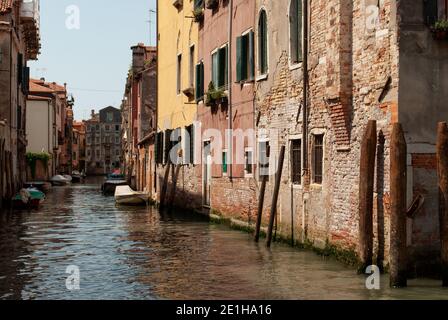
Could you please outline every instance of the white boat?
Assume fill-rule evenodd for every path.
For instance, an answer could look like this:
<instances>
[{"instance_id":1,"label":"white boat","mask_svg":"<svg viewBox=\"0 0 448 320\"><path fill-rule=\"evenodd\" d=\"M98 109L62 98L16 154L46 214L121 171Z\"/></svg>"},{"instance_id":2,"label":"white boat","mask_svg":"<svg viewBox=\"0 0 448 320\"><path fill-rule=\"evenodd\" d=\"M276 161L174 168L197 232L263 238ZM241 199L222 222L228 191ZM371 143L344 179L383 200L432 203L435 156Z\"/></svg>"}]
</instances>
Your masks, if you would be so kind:
<instances>
[{"instance_id":1,"label":"white boat","mask_svg":"<svg viewBox=\"0 0 448 320\"><path fill-rule=\"evenodd\" d=\"M144 205L148 203L149 199L149 194L144 192L137 192L133 190L128 186L117 186L115 192L115 200L117 204L122 205Z\"/></svg>"},{"instance_id":2,"label":"white boat","mask_svg":"<svg viewBox=\"0 0 448 320\"><path fill-rule=\"evenodd\" d=\"M70 182L72 182L73 179L72 176L68 175L64 175L62 176Z\"/></svg>"},{"instance_id":3,"label":"white boat","mask_svg":"<svg viewBox=\"0 0 448 320\"><path fill-rule=\"evenodd\" d=\"M53 177L52 177L50 181L52 184L53 185L60 186L64 186L70 184L71 180L68 179L61 175L57 175Z\"/></svg>"}]
</instances>

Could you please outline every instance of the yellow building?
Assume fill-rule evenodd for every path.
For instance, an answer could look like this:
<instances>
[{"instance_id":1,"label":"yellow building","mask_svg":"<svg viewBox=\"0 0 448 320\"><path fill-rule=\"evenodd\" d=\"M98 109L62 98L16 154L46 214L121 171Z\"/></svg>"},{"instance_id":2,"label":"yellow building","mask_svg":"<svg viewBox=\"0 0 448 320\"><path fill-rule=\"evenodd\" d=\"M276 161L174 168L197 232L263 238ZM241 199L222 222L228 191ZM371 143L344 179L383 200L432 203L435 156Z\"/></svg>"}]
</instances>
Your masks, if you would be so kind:
<instances>
[{"instance_id":1,"label":"yellow building","mask_svg":"<svg viewBox=\"0 0 448 320\"><path fill-rule=\"evenodd\" d=\"M192 124L196 116L196 110L194 85L195 79L195 67L197 59L198 43L198 24L192 17L196 0L159 1L158 2L158 53L158 130L161 131L178 129L182 129Z\"/></svg>"}]
</instances>

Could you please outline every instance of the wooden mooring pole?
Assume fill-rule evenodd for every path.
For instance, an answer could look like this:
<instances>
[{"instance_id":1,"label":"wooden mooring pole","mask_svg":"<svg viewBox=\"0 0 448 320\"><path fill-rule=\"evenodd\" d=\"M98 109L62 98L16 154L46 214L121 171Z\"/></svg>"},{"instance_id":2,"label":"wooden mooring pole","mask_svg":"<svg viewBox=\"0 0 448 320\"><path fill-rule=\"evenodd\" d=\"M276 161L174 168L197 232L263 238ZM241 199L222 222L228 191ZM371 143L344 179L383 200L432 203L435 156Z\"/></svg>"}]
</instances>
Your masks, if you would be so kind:
<instances>
[{"instance_id":1,"label":"wooden mooring pole","mask_svg":"<svg viewBox=\"0 0 448 320\"><path fill-rule=\"evenodd\" d=\"M264 206L264 202L266 187L268 179L268 175L264 174L262 177L262 181L258 202L258 209L256 226L254 240L255 238L255 242L258 242L259 240L262 221L263 210Z\"/></svg>"},{"instance_id":2,"label":"wooden mooring pole","mask_svg":"<svg viewBox=\"0 0 448 320\"><path fill-rule=\"evenodd\" d=\"M168 160L166 166L165 176L164 177L164 181L161 187L160 204L160 209L162 209L165 207L166 197L168 185L170 171L171 165L171 161Z\"/></svg>"},{"instance_id":3,"label":"wooden mooring pole","mask_svg":"<svg viewBox=\"0 0 448 320\"><path fill-rule=\"evenodd\" d=\"M440 230L441 252L441 266L443 286L448 288L448 127L446 121L438 124L437 149L438 179L439 191L439 216Z\"/></svg>"},{"instance_id":4,"label":"wooden mooring pole","mask_svg":"<svg viewBox=\"0 0 448 320\"><path fill-rule=\"evenodd\" d=\"M407 239L406 234L407 220L407 205L406 201L407 193L407 148L403 130L401 124L395 123L392 130L390 146L390 198L391 205L390 230L390 286L396 288L407 286Z\"/></svg>"},{"instance_id":5,"label":"wooden mooring pole","mask_svg":"<svg viewBox=\"0 0 448 320\"><path fill-rule=\"evenodd\" d=\"M368 124L361 144L360 167L359 194L359 247L360 257L362 264L360 272L364 273L367 267L373 264L373 199L374 185L375 163L377 144L377 128L376 121L368 121Z\"/></svg>"},{"instance_id":6,"label":"wooden mooring pole","mask_svg":"<svg viewBox=\"0 0 448 320\"><path fill-rule=\"evenodd\" d=\"M274 224L277 212L277 206L279 194L282 175L284 159L285 155L285 146L282 146L280 152L279 161L277 170L276 174L276 178L274 191L273 198L271 206L270 220L269 223L267 236L267 240L266 244L268 248L271 246Z\"/></svg>"},{"instance_id":7,"label":"wooden mooring pole","mask_svg":"<svg viewBox=\"0 0 448 320\"><path fill-rule=\"evenodd\" d=\"M0 209L4 208L3 207L4 189L5 166L4 165L4 146L5 144L4 139L1 139L0 142Z\"/></svg>"}]
</instances>

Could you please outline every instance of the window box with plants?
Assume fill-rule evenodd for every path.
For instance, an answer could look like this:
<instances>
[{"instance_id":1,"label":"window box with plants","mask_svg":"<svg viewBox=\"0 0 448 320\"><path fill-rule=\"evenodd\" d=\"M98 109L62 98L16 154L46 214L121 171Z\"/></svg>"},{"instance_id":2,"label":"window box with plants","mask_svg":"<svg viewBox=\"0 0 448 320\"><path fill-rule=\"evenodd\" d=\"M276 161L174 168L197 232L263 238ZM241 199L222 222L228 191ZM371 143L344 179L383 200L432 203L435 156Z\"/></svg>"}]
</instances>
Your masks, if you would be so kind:
<instances>
[{"instance_id":1,"label":"window box with plants","mask_svg":"<svg viewBox=\"0 0 448 320\"><path fill-rule=\"evenodd\" d=\"M225 88L220 88L216 89L213 83L214 82L210 82L208 89L208 90L205 95L206 96L206 100L205 102L206 106L216 106L218 105L227 103L227 92L223 89Z\"/></svg>"},{"instance_id":2,"label":"window box with plants","mask_svg":"<svg viewBox=\"0 0 448 320\"><path fill-rule=\"evenodd\" d=\"M204 1L202 0L195 0L195 4L193 12L194 21L198 23L202 22L204 19Z\"/></svg>"},{"instance_id":3,"label":"window box with plants","mask_svg":"<svg viewBox=\"0 0 448 320\"><path fill-rule=\"evenodd\" d=\"M206 8L212 10L216 9L219 5L219 0L206 0Z\"/></svg>"},{"instance_id":4,"label":"window box with plants","mask_svg":"<svg viewBox=\"0 0 448 320\"><path fill-rule=\"evenodd\" d=\"M434 39L439 40L444 40L448 39L448 20L440 20L436 22L431 31L432 31Z\"/></svg>"}]
</instances>

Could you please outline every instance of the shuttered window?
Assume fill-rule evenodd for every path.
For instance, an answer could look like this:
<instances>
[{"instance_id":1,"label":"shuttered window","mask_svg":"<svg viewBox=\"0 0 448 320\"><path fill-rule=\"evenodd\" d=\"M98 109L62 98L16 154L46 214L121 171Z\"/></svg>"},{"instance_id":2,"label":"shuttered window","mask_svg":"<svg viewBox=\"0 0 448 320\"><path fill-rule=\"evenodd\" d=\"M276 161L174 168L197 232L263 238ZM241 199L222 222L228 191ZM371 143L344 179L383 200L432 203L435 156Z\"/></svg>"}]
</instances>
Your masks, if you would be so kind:
<instances>
[{"instance_id":1,"label":"shuttered window","mask_svg":"<svg viewBox=\"0 0 448 320\"><path fill-rule=\"evenodd\" d=\"M228 47L227 45L224 47L219 49L217 55L218 53L218 78L217 87L222 89L226 87L228 83Z\"/></svg>"},{"instance_id":2,"label":"shuttered window","mask_svg":"<svg viewBox=\"0 0 448 320\"><path fill-rule=\"evenodd\" d=\"M171 162L169 157L172 147L171 138L172 130L166 130L164 134L164 164L169 163Z\"/></svg>"},{"instance_id":3,"label":"shuttered window","mask_svg":"<svg viewBox=\"0 0 448 320\"><path fill-rule=\"evenodd\" d=\"M180 53L177 57L177 94L180 94L182 89L182 56Z\"/></svg>"},{"instance_id":4,"label":"shuttered window","mask_svg":"<svg viewBox=\"0 0 448 320\"><path fill-rule=\"evenodd\" d=\"M200 62L200 63L196 65L196 100L197 102L203 99L204 93L204 66L203 62Z\"/></svg>"},{"instance_id":5,"label":"shuttered window","mask_svg":"<svg viewBox=\"0 0 448 320\"><path fill-rule=\"evenodd\" d=\"M303 19L302 4L302 0L291 0L290 9L290 49L291 63L298 63L302 61L302 53L303 25L302 27Z\"/></svg>"},{"instance_id":6,"label":"shuttered window","mask_svg":"<svg viewBox=\"0 0 448 320\"><path fill-rule=\"evenodd\" d=\"M212 55L212 81L215 88L219 87L218 86L219 79L218 74L218 63L219 65L218 56L218 52L214 52Z\"/></svg>"},{"instance_id":7,"label":"shuttered window","mask_svg":"<svg viewBox=\"0 0 448 320\"><path fill-rule=\"evenodd\" d=\"M292 177L291 177L293 185L294 184L300 185L301 183L302 160L302 143L300 139L296 139L298 140L292 140L291 143L291 166L292 170L291 171Z\"/></svg>"},{"instance_id":8,"label":"shuttered window","mask_svg":"<svg viewBox=\"0 0 448 320\"><path fill-rule=\"evenodd\" d=\"M323 180L323 149L324 135L316 135L314 136L313 147L313 183L318 184L322 184Z\"/></svg>"},{"instance_id":9,"label":"shuttered window","mask_svg":"<svg viewBox=\"0 0 448 320\"><path fill-rule=\"evenodd\" d=\"M156 146L155 151L155 155L156 163L158 164L162 164L163 162L163 132L159 132L157 135Z\"/></svg>"},{"instance_id":10,"label":"shuttered window","mask_svg":"<svg viewBox=\"0 0 448 320\"><path fill-rule=\"evenodd\" d=\"M225 176L228 172L228 160L227 151L223 151L222 154L222 171Z\"/></svg>"},{"instance_id":11,"label":"shuttered window","mask_svg":"<svg viewBox=\"0 0 448 320\"><path fill-rule=\"evenodd\" d=\"M191 126L186 127L186 132L187 134L185 147L186 147L185 153L186 151L185 158L186 163L190 164L194 164L194 129L193 125L189 125Z\"/></svg>"},{"instance_id":12,"label":"shuttered window","mask_svg":"<svg viewBox=\"0 0 448 320\"><path fill-rule=\"evenodd\" d=\"M260 177L267 176L269 176L269 171L270 151L270 145L268 141L264 141L259 143L259 173Z\"/></svg>"},{"instance_id":13,"label":"shuttered window","mask_svg":"<svg viewBox=\"0 0 448 320\"><path fill-rule=\"evenodd\" d=\"M237 82L241 82L254 79L254 72L255 68L254 61L254 32L250 30L250 32L242 36L237 38L236 44L237 64Z\"/></svg>"},{"instance_id":14,"label":"shuttered window","mask_svg":"<svg viewBox=\"0 0 448 320\"><path fill-rule=\"evenodd\" d=\"M424 4L424 19L425 23L429 26L433 26L438 19L438 0L423 0Z\"/></svg>"},{"instance_id":15,"label":"shuttered window","mask_svg":"<svg viewBox=\"0 0 448 320\"><path fill-rule=\"evenodd\" d=\"M267 27L267 16L265 10L261 10L259 18L258 29L258 44L259 66L258 66L260 74L266 74L268 70L268 63L267 50L268 41L267 36L268 38Z\"/></svg>"}]
</instances>

